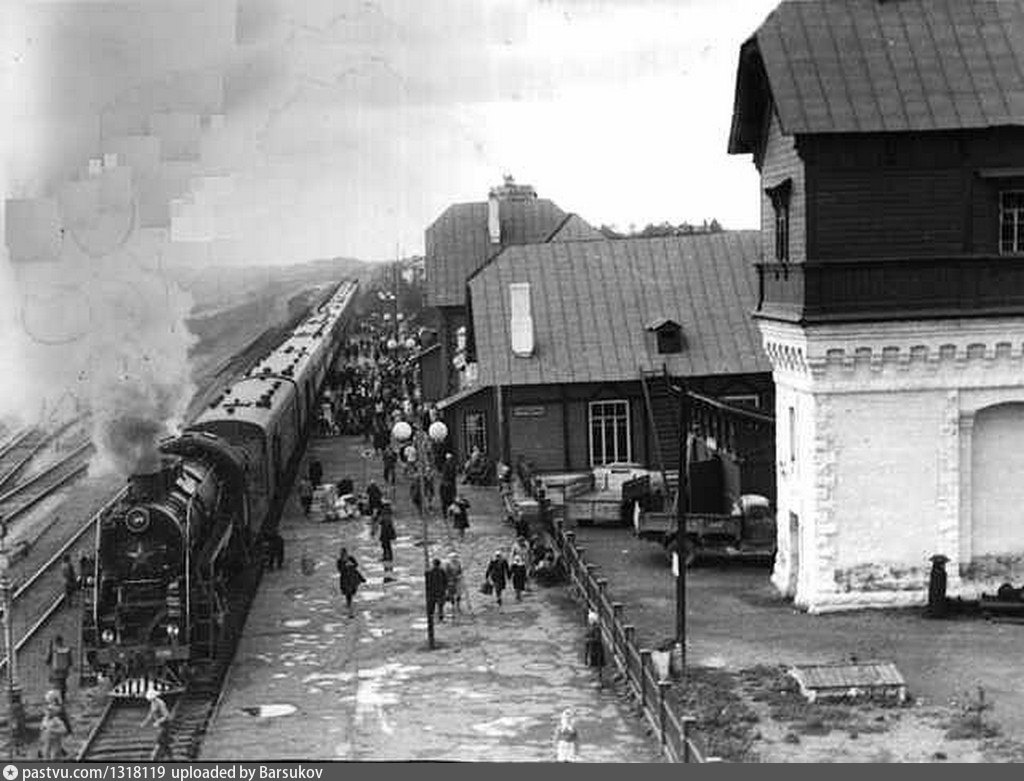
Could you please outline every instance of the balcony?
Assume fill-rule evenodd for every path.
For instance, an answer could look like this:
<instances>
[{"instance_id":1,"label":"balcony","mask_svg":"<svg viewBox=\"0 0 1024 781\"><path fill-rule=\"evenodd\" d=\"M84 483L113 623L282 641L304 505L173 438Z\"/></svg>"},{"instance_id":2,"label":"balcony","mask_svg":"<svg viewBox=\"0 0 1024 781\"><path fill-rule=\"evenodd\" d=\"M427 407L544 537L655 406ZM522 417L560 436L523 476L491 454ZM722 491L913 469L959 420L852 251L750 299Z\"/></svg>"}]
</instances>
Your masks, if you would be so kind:
<instances>
[{"instance_id":1,"label":"balcony","mask_svg":"<svg viewBox=\"0 0 1024 781\"><path fill-rule=\"evenodd\" d=\"M757 264L759 280L759 301L754 317L802 324L865 321L1024 315L1024 255L961 255L944 257L868 259L827 262Z\"/></svg>"}]
</instances>

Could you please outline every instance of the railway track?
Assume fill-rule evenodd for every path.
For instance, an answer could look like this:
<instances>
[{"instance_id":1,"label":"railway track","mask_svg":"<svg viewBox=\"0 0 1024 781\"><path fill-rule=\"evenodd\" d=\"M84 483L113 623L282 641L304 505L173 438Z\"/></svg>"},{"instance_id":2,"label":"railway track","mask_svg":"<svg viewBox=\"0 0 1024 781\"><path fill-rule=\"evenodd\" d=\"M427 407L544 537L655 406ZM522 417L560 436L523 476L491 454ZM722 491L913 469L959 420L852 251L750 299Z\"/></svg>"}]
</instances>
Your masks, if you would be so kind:
<instances>
[{"instance_id":1,"label":"railway track","mask_svg":"<svg viewBox=\"0 0 1024 781\"><path fill-rule=\"evenodd\" d=\"M44 499L60 488L76 479L88 469L88 459L92 452L92 444L87 442L78 446L70 453L34 476L20 483L0 495L0 516L8 523L22 516Z\"/></svg>"},{"instance_id":2,"label":"railway track","mask_svg":"<svg viewBox=\"0 0 1024 781\"><path fill-rule=\"evenodd\" d=\"M18 638L15 643L15 653L19 653L63 606L65 601L61 563L64 556L93 550L93 535L97 524L102 518L123 496L127 489L121 489L114 497L82 524L61 544L56 548L40 563L38 556L24 568L33 573L17 586L12 595L12 618L22 620L15 627L15 633ZM8 660L5 655L0 661L0 670L6 667Z\"/></svg>"},{"instance_id":3,"label":"railway track","mask_svg":"<svg viewBox=\"0 0 1024 781\"><path fill-rule=\"evenodd\" d=\"M229 592L230 614L215 657L194 670L185 693L166 697L171 711L170 744L173 761L193 760L197 758L206 729L216 709L222 689L223 680L229 668L242 632L247 614L262 574L262 563L258 560L232 584ZM141 700L111 698L76 756L76 761L152 761L157 754L156 729L140 726L149 706Z\"/></svg>"},{"instance_id":4,"label":"railway track","mask_svg":"<svg viewBox=\"0 0 1024 781\"><path fill-rule=\"evenodd\" d=\"M12 435L0 448L0 491L9 490L10 485L41 450L72 427L83 423L88 419L88 415L81 415L48 432L42 426L32 426L24 428Z\"/></svg>"}]
</instances>

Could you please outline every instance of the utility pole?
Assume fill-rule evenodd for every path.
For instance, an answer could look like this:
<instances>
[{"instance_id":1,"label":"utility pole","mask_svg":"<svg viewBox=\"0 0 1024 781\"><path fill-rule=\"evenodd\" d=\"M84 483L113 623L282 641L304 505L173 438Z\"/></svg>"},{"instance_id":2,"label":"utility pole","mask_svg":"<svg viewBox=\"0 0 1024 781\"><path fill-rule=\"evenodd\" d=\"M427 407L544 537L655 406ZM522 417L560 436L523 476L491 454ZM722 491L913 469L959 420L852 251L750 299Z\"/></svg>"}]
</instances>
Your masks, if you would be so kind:
<instances>
[{"instance_id":1,"label":"utility pole","mask_svg":"<svg viewBox=\"0 0 1024 781\"><path fill-rule=\"evenodd\" d=\"M7 689L9 709L9 729L8 759L14 759L15 749L20 743L24 726L24 711L17 680L17 663L11 614L12 606L12 585L9 573L10 561L6 548L7 520L0 516L0 606L2 606L4 644L7 657Z\"/></svg>"},{"instance_id":2,"label":"utility pole","mask_svg":"<svg viewBox=\"0 0 1024 781\"><path fill-rule=\"evenodd\" d=\"M688 438L691 426L691 403L685 383L680 389L679 430L679 474L676 503L677 525L675 560L676 566L676 641L680 673L685 676L686 658L686 516L689 510L688 461Z\"/></svg>"}]
</instances>

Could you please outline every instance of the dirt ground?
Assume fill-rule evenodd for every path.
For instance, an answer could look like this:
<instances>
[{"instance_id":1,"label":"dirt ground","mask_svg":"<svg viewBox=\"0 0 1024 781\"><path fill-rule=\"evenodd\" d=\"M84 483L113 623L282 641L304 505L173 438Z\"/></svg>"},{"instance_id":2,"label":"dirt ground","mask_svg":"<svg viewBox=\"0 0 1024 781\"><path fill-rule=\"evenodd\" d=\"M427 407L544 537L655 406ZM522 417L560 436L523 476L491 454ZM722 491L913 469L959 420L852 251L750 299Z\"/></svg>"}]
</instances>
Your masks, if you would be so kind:
<instances>
[{"instance_id":1,"label":"dirt ground","mask_svg":"<svg viewBox=\"0 0 1024 781\"><path fill-rule=\"evenodd\" d=\"M768 566L708 561L687 572L687 685L681 694L688 709L697 716L699 732L713 754L732 761L765 762L1002 762L1024 760L1024 679L1019 673L1019 649L1024 640L1024 626L973 620L930 621L917 610L863 611L814 616L795 609L770 587ZM627 620L636 626L641 643L653 648L673 638L675 631L675 585L668 559L658 545L635 539L627 528L593 527L575 530L586 561L597 564L614 600L624 602ZM910 702L901 706L882 703L807 704L786 672L791 664L853 661L893 661L908 684Z\"/></svg>"}]
</instances>

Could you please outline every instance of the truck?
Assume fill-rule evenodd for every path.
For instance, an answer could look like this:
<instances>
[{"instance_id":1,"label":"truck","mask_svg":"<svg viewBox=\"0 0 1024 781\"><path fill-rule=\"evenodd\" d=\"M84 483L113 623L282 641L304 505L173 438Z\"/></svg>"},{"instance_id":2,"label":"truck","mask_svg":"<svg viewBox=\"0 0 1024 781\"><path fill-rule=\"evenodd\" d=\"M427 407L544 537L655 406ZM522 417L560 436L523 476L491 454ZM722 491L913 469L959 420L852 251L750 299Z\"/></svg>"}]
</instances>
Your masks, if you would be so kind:
<instances>
[{"instance_id":1,"label":"truck","mask_svg":"<svg viewBox=\"0 0 1024 781\"><path fill-rule=\"evenodd\" d=\"M664 488L660 473L648 469L637 463L618 462L594 468L585 482L577 481L572 489L564 492L564 519L568 522L583 526L605 523L629 525L633 505L638 502L647 503L647 499L653 495L663 493Z\"/></svg>"},{"instance_id":2,"label":"truck","mask_svg":"<svg viewBox=\"0 0 1024 781\"><path fill-rule=\"evenodd\" d=\"M757 494L743 494L733 505L732 512L727 514L709 513L685 513L685 533L679 534L676 507L672 506L667 511L645 510L641 501L633 505L634 532L638 538L660 542L669 552L678 552L683 565L689 567L706 554L736 558L772 559L776 549L776 520L768 498Z\"/></svg>"}]
</instances>

